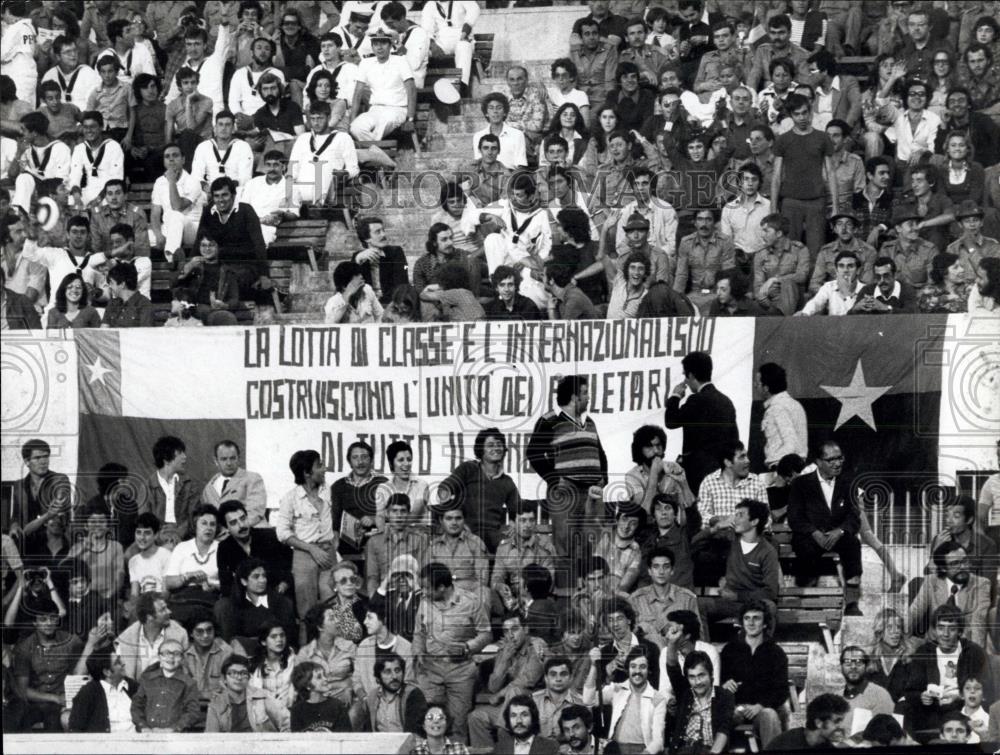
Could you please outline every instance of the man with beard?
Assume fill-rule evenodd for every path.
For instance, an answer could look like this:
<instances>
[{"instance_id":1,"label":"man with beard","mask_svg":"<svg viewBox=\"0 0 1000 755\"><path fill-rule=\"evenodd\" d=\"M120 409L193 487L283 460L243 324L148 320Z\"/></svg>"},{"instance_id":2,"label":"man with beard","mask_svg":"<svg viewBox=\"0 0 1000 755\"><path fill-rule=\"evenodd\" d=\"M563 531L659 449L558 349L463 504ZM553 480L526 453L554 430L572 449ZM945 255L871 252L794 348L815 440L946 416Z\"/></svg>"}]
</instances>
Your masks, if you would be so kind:
<instances>
[{"instance_id":1,"label":"man with beard","mask_svg":"<svg viewBox=\"0 0 1000 755\"><path fill-rule=\"evenodd\" d=\"M352 260L360 265L365 282L371 286L383 304L387 304L398 286L408 284L408 265L404 251L401 247L389 244L384 221L379 218L370 217L357 220L357 232L363 248L352 255Z\"/></svg>"},{"instance_id":2,"label":"man with beard","mask_svg":"<svg viewBox=\"0 0 1000 755\"><path fill-rule=\"evenodd\" d=\"M961 693L968 678L978 678L984 685L984 700L993 700L989 658L982 647L963 636L966 624L962 611L955 606L946 604L938 607L931 616L931 624L935 631L936 641L928 641L919 646L911 658L906 681L905 700L901 705L904 712L904 726L913 737L924 744L935 735L944 715L962 707Z\"/></svg>"},{"instance_id":3,"label":"man with beard","mask_svg":"<svg viewBox=\"0 0 1000 755\"><path fill-rule=\"evenodd\" d=\"M986 647L987 613L990 607L990 583L988 579L972 574L969 570L968 552L962 544L954 540L947 540L934 549L933 558L936 573L925 578L909 609L909 626L912 633L918 636L926 633L928 639L934 640L933 628L930 624L930 617L937 608L943 605L950 605L959 609L965 619L969 639L981 646Z\"/></svg>"},{"instance_id":4,"label":"man with beard","mask_svg":"<svg viewBox=\"0 0 1000 755\"><path fill-rule=\"evenodd\" d=\"M265 245L270 245L276 238L278 226L284 221L299 218L298 208L289 200L285 172L287 162L284 153L279 150L269 150L264 154L263 161L264 175L251 178L242 189L241 199L253 209L259 218Z\"/></svg>"},{"instance_id":5,"label":"man with beard","mask_svg":"<svg viewBox=\"0 0 1000 755\"><path fill-rule=\"evenodd\" d=\"M554 755L559 752L559 743L555 740L540 735L541 725L539 712L532 697L526 693L512 697L504 710L503 719L505 727L498 732L498 744L493 752L500 753L528 753L532 755Z\"/></svg>"},{"instance_id":6,"label":"man with beard","mask_svg":"<svg viewBox=\"0 0 1000 755\"><path fill-rule=\"evenodd\" d=\"M664 460L667 443L666 435L662 428L652 425L644 425L635 431L632 438L631 455L636 465L625 475L625 484L633 504L649 513L653 513L653 501L659 494L674 494L685 508L694 503L694 496L687 484L683 468L675 462Z\"/></svg>"},{"instance_id":7,"label":"man with beard","mask_svg":"<svg viewBox=\"0 0 1000 755\"><path fill-rule=\"evenodd\" d=\"M856 303L849 314L886 314L916 312L916 293L907 281L898 280L896 274L896 265L892 258L887 256L879 256L873 263L873 282L862 288L858 295Z\"/></svg>"},{"instance_id":8,"label":"man with beard","mask_svg":"<svg viewBox=\"0 0 1000 755\"><path fill-rule=\"evenodd\" d=\"M272 66L276 50L274 41L265 37L259 37L253 40L251 47L251 59L248 65L237 69L231 78L228 99L228 108L235 116L237 130L248 131L253 128L253 115L266 104L260 89L260 83L263 77L269 73L278 78L283 85L286 79L281 69Z\"/></svg>"},{"instance_id":9,"label":"man with beard","mask_svg":"<svg viewBox=\"0 0 1000 755\"><path fill-rule=\"evenodd\" d=\"M255 144L259 144L265 154L272 149L279 149L287 157L292 145L288 140L277 145L267 132L271 130L281 133L296 136L302 134L306 129L303 123L304 118L300 106L290 98L282 96L284 87L280 78L272 72L265 72L258 81L257 89L264 104L253 115L253 128L245 133L248 139L254 137Z\"/></svg>"},{"instance_id":10,"label":"man with beard","mask_svg":"<svg viewBox=\"0 0 1000 755\"><path fill-rule=\"evenodd\" d=\"M936 138L935 153L946 154L945 149L948 138L956 131L965 134L971 149L969 159L979 163L983 168L1000 163L1000 128L988 114L972 111L970 93L968 89L959 86L949 88L946 100L946 113Z\"/></svg>"},{"instance_id":11,"label":"man with beard","mask_svg":"<svg viewBox=\"0 0 1000 755\"><path fill-rule=\"evenodd\" d=\"M290 161L293 166L293 199L297 202L306 202L316 205L325 204L328 197L332 198L333 191L344 178L353 179L359 175L358 154L350 135L342 131L329 131L330 103L318 102L312 105L308 116L310 131L302 134L297 138L291 152Z\"/></svg>"},{"instance_id":12,"label":"man with beard","mask_svg":"<svg viewBox=\"0 0 1000 755\"><path fill-rule=\"evenodd\" d=\"M787 15L781 14L770 17L767 23L768 40L760 43L754 50L748 67L747 84L756 91L760 90L763 84L768 84L771 80L770 70L772 61L779 59L788 59L794 67L796 76L799 81L807 81L809 77L808 52L797 45L791 43L791 21Z\"/></svg>"},{"instance_id":13,"label":"man with beard","mask_svg":"<svg viewBox=\"0 0 1000 755\"><path fill-rule=\"evenodd\" d=\"M416 734L422 733L423 722L427 709L427 702L423 693L419 687L405 682L406 664L405 660L395 652L380 654L375 662L374 671L377 687L369 692L364 702L370 731L378 733L405 732Z\"/></svg>"},{"instance_id":14,"label":"man with beard","mask_svg":"<svg viewBox=\"0 0 1000 755\"><path fill-rule=\"evenodd\" d=\"M659 693L649 680L651 665L642 647L633 647L627 654L623 663L622 681L604 684L599 698L597 688L599 671L604 665L601 649L591 649L591 668L584 686L583 696L584 704L592 707L600 702L611 703L611 714L608 729L608 739L616 743L620 753L660 753L663 748L667 702L667 698Z\"/></svg>"},{"instance_id":15,"label":"man with beard","mask_svg":"<svg viewBox=\"0 0 1000 755\"><path fill-rule=\"evenodd\" d=\"M596 737L593 733L593 718L589 708L583 705L572 704L565 707L559 715L558 724L562 739L565 743L564 753L568 755L596 755L599 751L599 744Z\"/></svg>"},{"instance_id":16,"label":"man with beard","mask_svg":"<svg viewBox=\"0 0 1000 755\"><path fill-rule=\"evenodd\" d=\"M220 591L223 596L231 595L236 571L240 563L252 558L268 563L268 578L278 593L287 594L291 584L291 567L289 550L278 544L273 529L266 527L256 527L251 525L245 505L240 500L225 500L219 508L219 519L230 535L220 542L216 557L219 569Z\"/></svg>"},{"instance_id":17,"label":"man with beard","mask_svg":"<svg viewBox=\"0 0 1000 755\"><path fill-rule=\"evenodd\" d=\"M894 709L892 697L884 687L868 680L867 673L870 658L863 648L854 645L843 648L840 655L840 669L845 681L845 686L842 694L850 706L850 711L845 719L844 726L849 733L852 729L853 715L854 711L859 709L868 711L871 717L880 714L892 714Z\"/></svg>"}]
</instances>

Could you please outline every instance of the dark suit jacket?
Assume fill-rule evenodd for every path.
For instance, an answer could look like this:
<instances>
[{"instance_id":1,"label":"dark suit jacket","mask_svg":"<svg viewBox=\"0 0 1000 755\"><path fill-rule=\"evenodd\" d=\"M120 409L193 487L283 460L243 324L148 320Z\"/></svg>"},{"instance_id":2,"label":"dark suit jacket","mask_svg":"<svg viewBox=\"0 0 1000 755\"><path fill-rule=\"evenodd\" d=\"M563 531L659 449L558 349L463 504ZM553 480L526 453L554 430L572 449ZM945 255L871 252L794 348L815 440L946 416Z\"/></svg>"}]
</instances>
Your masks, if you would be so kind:
<instances>
[{"instance_id":1,"label":"dark suit jacket","mask_svg":"<svg viewBox=\"0 0 1000 755\"><path fill-rule=\"evenodd\" d=\"M540 735L535 735L531 747L529 751L531 755L557 755L559 752L559 745L555 740L544 737ZM514 741L512 736L505 728L501 728L498 732L498 742L492 753L496 755L511 755L514 751Z\"/></svg>"},{"instance_id":2,"label":"dark suit jacket","mask_svg":"<svg viewBox=\"0 0 1000 755\"><path fill-rule=\"evenodd\" d=\"M891 297L888 303L893 307L893 311L889 314L906 313L915 313L917 309L917 296L912 287L908 282L900 280L900 292L898 297ZM864 286L859 293L857 299L859 302L865 297L869 295L878 295L878 290L876 284L872 283ZM851 314L869 314L855 308L851 310ZM873 312L870 314L887 314L882 312Z\"/></svg>"},{"instance_id":3,"label":"dark suit jacket","mask_svg":"<svg viewBox=\"0 0 1000 755\"><path fill-rule=\"evenodd\" d=\"M103 687L99 680L92 680L83 686L73 700L69 721L69 732L86 732L95 733L110 732L109 712L106 695ZM133 698L139 686L134 680L126 678L128 696Z\"/></svg>"},{"instance_id":4,"label":"dark suit jacket","mask_svg":"<svg viewBox=\"0 0 1000 755\"><path fill-rule=\"evenodd\" d=\"M9 328L13 330L41 330L40 317L33 305L25 296L6 288L4 292L5 314Z\"/></svg>"},{"instance_id":5,"label":"dark suit jacket","mask_svg":"<svg viewBox=\"0 0 1000 755\"><path fill-rule=\"evenodd\" d=\"M381 300L384 304L389 301L393 292L397 286L409 284L408 263L403 248L396 246L387 246L383 248L384 256L378 266L379 278L379 284L382 294ZM372 267L370 263L361 263L362 275L366 283L372 286ZM352 260L356 260L360 250L352 255Z\"/></svg>"},{"instance_id":6,"label":"dark suit jacket","mask_svg":"<svg viewBox=\"0 0 1000 755\"><path fill-rule=\"evenodd\" d=\"M913 711L923 710L919 695L926 690L928 684L941 684L936 654L937 644L927 641L918 647L906 668L905 696ZM987 654L982 647L967 639L960 639L961 648L956 669L959 689L961 690L968 678L974 677L980 680L983 685L984 706L988 707L995 698Z\"/></svg>"},{"instance_id":7,"label":"dark suit jacket","mask_svg":"<svg viewBox=\"0 0 1000 755\"><path fill-rule=\"evenodd\" d=\"M668 399L665 414L665 424L668 429L684 428L683 445L683 465L691 489L697 493L701 481L705 476L719 467L717 458L718 450L725 444L739 439L734 405L730 399L719 391L713 384L708 383L696 394L690 395L682 406L678 397L672 395Z\"/></svg>"},{"instance_id":8,"label":"dark suit jacket","mask_svg":"<svg viewBox=\"0 0 1000 755\"><path fill-rule=\"evenodd\" d=\"M788 522L794 534L809 538L816 529L824 532L841 527L847 534L857 534L860 529L860 522L856 511L850 501L849 481L846 474L841 474L835 481L832 507L828 507L820 485L817 471L797 478L792 483L790 487L788 514Z\"/></svg>"},{"instance_id":9,"label":"dark suit jacket","mask_svg":"<svg viewBox=\"0 0 1000 755\"><path fill-rule=\"evenodd\" d=\"M175 489L175 511L177 532L182 540L193 535L190 520L190 513L199 501L199 490L191 479L183 475L178 477ZM154 471L147 480L147 497L138 503L138 514L149 511L157 516L161 523L165 522L166 498L157 478L157 472Z\"/></svg>"}]
</instances>

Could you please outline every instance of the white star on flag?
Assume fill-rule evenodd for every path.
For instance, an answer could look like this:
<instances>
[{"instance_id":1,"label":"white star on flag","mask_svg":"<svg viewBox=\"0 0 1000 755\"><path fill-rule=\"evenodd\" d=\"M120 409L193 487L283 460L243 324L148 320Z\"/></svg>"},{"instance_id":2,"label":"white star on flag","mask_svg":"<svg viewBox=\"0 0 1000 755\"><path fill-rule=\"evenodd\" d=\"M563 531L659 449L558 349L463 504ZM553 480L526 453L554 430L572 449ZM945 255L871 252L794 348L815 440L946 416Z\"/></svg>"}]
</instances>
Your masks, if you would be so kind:
<instances>
[{"instance_id":1,"label":"white star on flag","mask_svg":"<svg viewBox=\"0 0 1000 755\"><path fill-rule=\"evenodd\" d=\"M99 381L102 385L106 385L104 378L106 374L114 371L103 365L101 357L97 356L93 363L83 365L90 372L89 385Z\"/></svg>"},{"instance_id":2,"label":"white star on flag","mask_svg":"<svg viewBox=\"0 0 1000 755\"><path fill-rule=\"evenodd\" d=\"M850 385L846 386L833 386L819 385L822 389L842 403L835 428L835 431L853 417L857 416L877 432L872 409L872 404L893 387L891 386L870 386L866 384L862 366L859 358Z\"/></svg>"}]
</instances>

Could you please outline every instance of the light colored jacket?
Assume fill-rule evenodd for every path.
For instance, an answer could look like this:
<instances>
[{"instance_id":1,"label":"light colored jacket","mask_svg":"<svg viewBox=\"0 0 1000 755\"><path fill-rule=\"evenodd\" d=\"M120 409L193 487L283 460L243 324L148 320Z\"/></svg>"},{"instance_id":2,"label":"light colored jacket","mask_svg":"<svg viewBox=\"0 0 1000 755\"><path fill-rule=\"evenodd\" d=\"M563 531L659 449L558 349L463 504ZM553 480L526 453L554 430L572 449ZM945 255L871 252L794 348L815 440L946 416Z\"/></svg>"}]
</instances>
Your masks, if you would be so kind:
<instances>
[{"instance_id":1,"label":"light colored jacket","mask_svg":"<svg viewBox=\"0 0 1000 755\"><path fill-rule=\"evenodd\" d=\"M115 641L115 652L120 655L125 667L124 676L138 680L144 670L139 668L140 659L139 654L142 626L139 622L134 622L121 633ZM171 620L165 631L164 640L173 640L179 642L184 650L189 646L188 634L178 622Z\"/></svg>"},{"instance_id":2,"label":"light colored jacket","mask_svg":"<svg viewBox=\"0 0 1000 755\"><path fill-rule=\"evenodd\" d=\"M216 473L203 488L201 499L203 503L212 504L217 510L223 502L233 500L242 502L246 508L250 525L254 527L268 527L266 516L267 497L263 479L260 474L240 468L232 477L224 493L220 496L215 487L217 481L221 475Z\"/></svg>"},{"instance_id":3,"label":"light colored jacket","mask_svg":"<svg viewBox=\"0 0 1000 755\"><path fill-rule=\"evenodd\" d=\"M290 732L290 714L288 709L277 700L270 692L257 688L248 686L246 690L246 700L248 721L253 732ZM205 728L205 732L230 732L232 728L232 702L226 689L220 689L213 696L209 703Z\"/></svg>"},{"instance_id":4,"label":"light colored jacket","mask_svg":"<svg viewBox=\"0 0 1000 755\"><path fill-rule=\"evenodd\" d=\"M667 698L659 693L653 686L647 683L641 695L640 710L640 717L644 743L646 751L652 753L661 753L664 748L664 739ZM612 712L608 731L613 733L624 712L631 693L630 682L606 684L602 690L602 700L611 700ZM590 707L597 704L597 688L586 683L583 690L583 704Z\"/></svg>"}]
</instances>

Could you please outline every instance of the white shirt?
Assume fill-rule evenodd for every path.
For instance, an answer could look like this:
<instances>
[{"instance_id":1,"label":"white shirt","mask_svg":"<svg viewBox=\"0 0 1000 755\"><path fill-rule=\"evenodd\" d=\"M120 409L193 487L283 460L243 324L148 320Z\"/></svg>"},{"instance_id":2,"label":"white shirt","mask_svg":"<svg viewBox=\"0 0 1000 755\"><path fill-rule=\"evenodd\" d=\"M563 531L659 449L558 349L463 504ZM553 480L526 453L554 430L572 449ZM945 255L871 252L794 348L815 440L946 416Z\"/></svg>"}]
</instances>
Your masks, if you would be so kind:
<instances>
[{"instance_id":1,"label":"white shirt","mask_svg":"<svg viewBox=\"0 0 1000 755\"><path fill-rule=\"evenodd\" d=\"M51 67L43 76L40 82L54 81L59 85L64 97L64 101L76 105L81 111L86 109L86 104L90 94L101 86L101 80L99 75L92 67L85 65L80 65L71 73L67 75L62 74L61 69L57 66Z\"/></svg>"},{"instance_id":2,"label":"white shirt","mask_svg":"<svg viewBox=\"0 0 1000 755\"><path fill-rule=\"evenodd\" d=\"M332 67L322 63L313 68L307 76L305 86L303 90L303 110L305 114L309 112L310 101L305 92L308 88L312 78L318 71L325 70L333 74L337 88L336 98L345 100L349 106L352 101L358 76L358 66L353 63L344 61Z\"/></svg>"},{"instance_id":3,"label":"white shirt","mask_svg":"<svg viewBox=\"0 0 1000 755\"><path fill-rule=\"evenodd\" d=\"M195 571L202 571L207 575L209 586L219 589L219 582L217 558L218 541L213 541L205 557L199 554L195 539L193 538L177 544L171 554L164 576L180 576L185 573Z\"/></svg>"},{"instance_id":4,"label":"white shirt","mask_svg":"<svg viewBox=\"0 0 1000 755\"><path fill-rule=\"evenodd\" d=\"M480 15L480 8L478 3L473 1L460 1L456 2L426 2L422 10L420 24L429 34L432 38L436 38L444 29L453 29L460 32L465 24L473 28Z\"/></svg>"},{"instance_id":5,"label":"white shirt","mask_svg":"<svg viewBox=\"0 0 1000 755\"><path fill-rule=\"evenodd\" d=\"M82 141L74 147L71 156L69 183L70 188L81 188L82 201L87 205L101 194L107 181L124 178L124 154L119 143L107 138L95 149Z\"/></svg>"},{"instance_id":6,"label":"white shirt","mask_svg":"<svg viewBox=\"0 0 1000 755\"><path fill-rule=\"evenodd\" d=\"M230 26L220 26L218 35L213 52L197 64L193 64L186 58L182 66L190 67L199 73L198 91L213 100L213 115L224 109L225 103L223 99L223 84L222 80L225 63L229 56L231 44L231 38ZM171 82L165 101L167 105L181 94L175 77Z\"/></svg>"},{"instance_id":7,"label":"white shirt","mask_svg":"<svg viewBox=\"0 0 1000 755\"><path fill-rule=\"evenodd\" d=\"M174 474L169 480L165 480L158 472L156 476L159 484L165 495L165 512L164 517L165 523L176 523L175 502L175 498L176 484L178 480L178 475Z\"/></svg>"},{"instance_id":8,"label":"white shirt","mask_svg":"<svg viewBox=\"0 0 1000 755\"><path fill-rule=\"evenodd\" d=\"M31 21L27 18L22 18L3 29L0 41L0 63L2 63L3 74L11 77L16 84L21 83L25 86L37 80L37 69L34 57L36 41L36 31ZM18 86L19 93L24 94L22 86Z\"/></svg>"},{"instance_id":9,"label":"white shirt","mask_svg":"<svg viewBox=\"0 0 1000 755\"><path fill-rule=\"evenodd\" d=\"M958 645L952 653L946 653L939 648L936 649L936 661L939 673L942 696L950 692L958 691L957 668L962 645Z\"/></svg>"},{"instance_id":10,"label":"white shirt","mask_svg":"<svg viewBox=\"0 0 1000 755\"><path fill-rule=\"evenodd\" d=\"M266 73L272 73L277 76L284 86L285 80L284 74L279 68L269 67L255 74L248 66L237 69L231 78L228 102L228 109L235 114L243 114L251 116L265 104L257 89L259 81Z\"/></svg>"},{"instance_id":11,"label":"white shirt","mask_svg":"<svg viewBox=\"0 0 1000 755\"><path fill-rule=\"evenodd\" d=\"M469 216L475 216L469 219L478 220L479 213L484 212L496 215L504 220L507 228L501 233L508 246L508 254L514 264L533 254L543 261L548 258L552 245L551 227L549 223L549 213L544 207L528 212L512 209L508 199L502 199L495 204L480 208L474 208L472 212L463 217L463 229L468 233L472 233L464 225ZM518 237L517 243L514 240L515 232L530 216L530 220ZM473 207L470 202L467 207Z\"/></svg>"},{"instance_id":12,"label":"white shirt","mask_svg":"<svg viewBox=\"0 0 1000 755\"><path fill-rule=\"evenodd\" d=\"M531 748L533 744L534 734L526 740L520 740L514 739L513 750L514 755L527 755L531 752Z\"/></svg>"},{"instance_id":13,"label":"white shirt","mask_svg":"<svg viewBox=\"0 0 1000 755\"><path fill-rule=\"evenodd\" d=\"M813 127L818 130L824 130L829 122L833 118L832 103L833 90L840 90L840 85L839 76L836 76L832 81L828 90L824 93L822 89L816 88L816 102L813 117Z\"/></svg>"},{"instance_id":14,"label":"white shirt","mask_svg":"<svg viewBox=\"0 0 1000 755\"><path fill-rule=\"evenodd\" d=\"M942 124L940 117L936 114L928 110L923 111L915 131L911 128L910 119L907 110L901 110L897 116L893 124L886 129L885 135L888 140L896 144L896 156L898 161L908 161L915 150L934 152L934 147L937 133Z\"/></svg>"},{"instance_id":15,"label":"white shirt","mask_svg":"<svg viewBox=\"0 0 1000 755\"><path fill-rule=\"evenodd\" d=\"M187 220L196 223L200 221L202 208L205 203L205 196L200 182L186 171L182 171L181 175L177 182L177 189L180 197L189 200L192 204L182 213ZM165 174L155 181L151 195L151 205L159 206L165 211L172 210L169 186Z\"/></svg>"},{"instance_id":16,"label":"white shirt","mask_svg":"<svg viewBox=\"0 0 1000 755\"><path fill-rule=\"evenodd\" d=\"M826 479L817 471L816 473L818 481L826 503L829 509L832 511L832 507L835 484L836 484L836 478Z\"/></svg>"},{"instance_id":17,"label":"white shirt","mask_svg":"<svg viewBox=\"0 0 1000 755\"><path fill-rule=\"evenodd\" d=\"M408 99L404 81L414 80L414 74L406 58L396 55L390 55L385 63L380 63L375 57L362 59L358 67L358 83L367 85L371 89L370 106L407 107Z\"/></svg>"},{"instance_id":18,"label":"white shirt","mask_svg":"<svg viewBox=\"0 0 1000 755\"><path fill-rule=\"evenodd\" d=\"M153 555L147 558L140 552L129 559L128 564L129 581L138 583L140 593L154 591L161 592L165 589L163 577L171 556L171 551L161 546L156 546Z\"/></svg>"},{"instance_id":19,"label":"white shirt","mask_svg":"<svg viewBox=\"0 0 1000 755\"><path fill-rule=\"evenodd\" d=\"M590 103L588 95L580 89L574 89L564 95L556 86L551 86L546 88L546 92L553 112L566 103L570 103L575 104L579 109L589 108Z\"/></svg>"},{"instance_id":20,"label":"white shirt","mask_svg":"<svg viewBox=\"0 0 1000 755\"><path fill-rule=\"evenodd\" d=\"M76 272L78 266L84 262L85 256L75 256L67 248L45 247L38 247L35 241L28 239L23 244L21 255L26 261L39 263L47 269L50 288L52 295L46 307L43 298L35 304L45 306L45 311L51 310L55 303L55 293L63 279L68 275ZM80 272L88 286L95 284L95 274L87 265Z\"/></svg>"},{"instance_id":21,"label":"white shirt","mask_svg":"<svg viewBox=\"0 0 1000 755\"><path fill-rule=\"evenodd\" d=\"M117 687L112 687L109 683L102 679L100 683L106 696L110 726L110 732L135 732L135 727L131 715L131 699L127 693L128 685L124 680Z\"/></svg>"},{"instance_id":22,"label":"white shirt","mask_svg":"<svg viewBox=\"0 0 1000 755\"><path fill-rule=\"evenodd\" d=\"M150 48L145 44L135 44L123 57L112 47L107 48L100 53L95 60L99 60L106 56L113 56L118 59L121 66L118 76L119 80L129 85L137 75L144 73L156 76L156 68Z\"/></svg>"},{"instance_id":23,"label":"white shirt","mask_svg":"<svg viewBox=\"0 0 1000 755\"><path fill-rule=\"evenodd\" d=\"M387 5L389 0L347 0L343 5L340 16L342 24L345 26L349 23L351 12L357 12L371 15L371 19L368 27L368 33L386 28L381 18L381 10Z\"/></svg>"},{"instance_id":24,"label":"white shirt","mask_svg":"<svg viewBox=\"0 0 1000 755\"><path fill-rule=\"evenodd\" d=\"M400 43L405 39L405 46L406 52L404 56L412 71L416 88L422 88L425 82L429 59L430 45L431 40L428 32L419 25L415 25L408 28L400 37Z\"/></svg>"},{"instance_id":25,"label":"white shirt","mask_svg":"<svg viewBox=\"0 0 1000 755\"><path fill-rule=\"evenodd\" d=\"M23 152L20 160L22 171L27 172L38 178L60 178L64 181L68 180L70 175L72 156L70 148L62 141L56 140L43 147L30 147ZM48 163L44 161L48 155ZM40 167L44 163L44 168Z\"/></svg>"},{"instance_id":26,"label":"white shirt","mask_svg":"<svg viewBox=\"0 0 1000 755\"><path fill-rule=\"evenodd\" d=\"M9 171L15 160L17 149L17 141L8 137L0 136L0 179L8 178Z\"/></svg>"},{"instance_id":27,"label":"white shirt","mask_svg":"<svg viewBox=\"0 0 1000 755\"><path fill-rule=\"evenodd\" d=\"M364 58L373 54L370 40L367 36L359 37L355 37L348 29L348 24L345 22L349 15L342 12L341 17L346 20L341 26L337 27L334 31L342 40L341 51L353 49L357 50L359 55ZM372 31L371 24L368 31ZM373 24L375 19L373 15Z\"/></svg>"},{"instance_id":28,"label":"white shirt","mask_svg":"<svg viewBox=\"0 0 1000 755\"><path fill-rule=\"evenodd\" d=\"M854 291L850 296L845 297L841 294L836 280L831 280L823 284L812 299L810 299L804 307L802 313L809 316L818 314L847 315L856 303L857 295L864 286L860 281L856 281Z\"/></svg>"},{"instance_id":29,"label":"white shirt","mask_svg":"<svg viewBox=\"0 0 1000 755\"><path fill-rule=\"evenodd\" d=\"M333 139L326 143L330 134L315 135L308 131L298 136L292 148L289 160L289 170L294 182L293 193L294 201L305 201L320 200L326 196L333 179L333 171L338 170L345 170L351 178L357 177L360 173L356 149L353 141L347 133L341 131L333 132ZM321 183L321 195L314 198L316 172L318 166Z\"/></svg>"},{"instance_id":30,"label":"white shirt","mask_svg":"<svg viewBox=\"0 0 1000 755\"><path fill-rule=\"evenodd\" d=\"M651 198L650 204L644 208L639 205L638 200L634 200L626 205L622 210L617 224L616 248L620 256L628 250L628 240L625 226L633 213L639 213L650 222L649 242L652 246L660 248L670 256L674 256L676 252L676 239L678 224L676 211L665 200Z\"/></svg>"},{"instance_id":31,"label":"white shirt","mask_svg":"<svg viewBox=\"0 0 1000 755\"><path fill-rule=\"evenodd\" d=\"M251 206L259 218L263 218L270 214L280 210L298 215L298 206L290 201L289 192L289 181L287 177L274 184L268 184L266 176L262 175L251 178L242 191L241 201Z\"/></svg>"},{"instance_id":32,"label":"white shirt","mask_svg":"<svg viewBox=\"0 0 1000 755\"><path fill-rule=\"evenodd\" d=\"M523 131L505 123L499 136L500 142L499 162L508 168L527 167L525 136ZM481 153L478 146L481 138L490 132L490 126L475 133L473 137L473 151L475 159L481 159Z\"/></svg>"},{"instance_id":33,"label":"white shirt","mask_svg":"<svg viewBox=\"0 0 1000 755\"><path fill-rule=\"evenodd\" d=\"M247 142L241 139L234 139L226 150L219 149L214 139L202 141L197 147L193 157L191 175L196 181L210 183L221 175L225 175L236 181L238 187L236 199L241 201L241 189L249 182L253 175L254 157L253 150Z\"/></svg>"},{"instance_id":34,"label":"white shirt","mask_svg":"<svg viewBox=\"0 0 1000 755\"><path fill-rule=\"evenodd\" d=\"M149 257L136 256L131 261L137 271L137 290L149 299L151 294L151 280L152 264ZM108 261L109 257L102 252L92 254L87 268L92 271L95 285L103 289L107 289L106 274L98 268Z\"/></svg>"}]
</instances>

